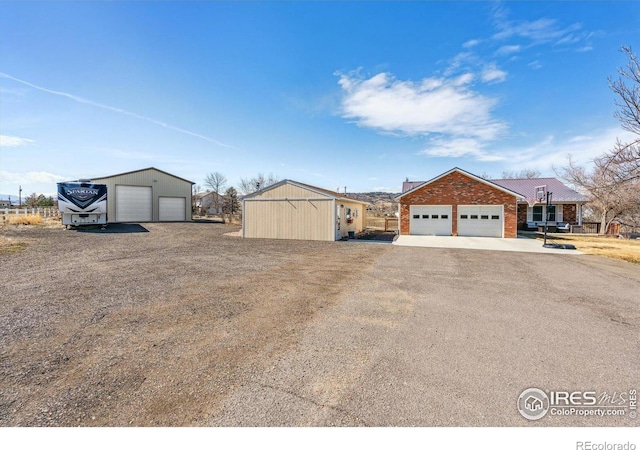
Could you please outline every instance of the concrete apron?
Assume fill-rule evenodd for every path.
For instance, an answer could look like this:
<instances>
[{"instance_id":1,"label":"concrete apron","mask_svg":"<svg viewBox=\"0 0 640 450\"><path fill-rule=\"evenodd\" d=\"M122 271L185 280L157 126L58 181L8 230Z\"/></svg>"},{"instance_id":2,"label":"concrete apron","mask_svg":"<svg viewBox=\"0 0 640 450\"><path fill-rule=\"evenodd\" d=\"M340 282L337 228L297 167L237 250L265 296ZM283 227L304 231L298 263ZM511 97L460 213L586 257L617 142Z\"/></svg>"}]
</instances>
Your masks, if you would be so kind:
<instances>
[{"instance_id":1,"label":"concrete apron","mask_svg":"<svg viewBox=\"0 0 640 450\"><path fill-rule=\"evenodd\" d=\"M543 241L524 237L512 238L466 237L454 236L431 236L401 235L392 243L395 245L417 247L446 248L505 251L537 253L559 254L570 255L580 255L582 252L575 250L547 248L543 247ZM553 241L548 239L548 243Z\"/></svg>"}]
</instances>

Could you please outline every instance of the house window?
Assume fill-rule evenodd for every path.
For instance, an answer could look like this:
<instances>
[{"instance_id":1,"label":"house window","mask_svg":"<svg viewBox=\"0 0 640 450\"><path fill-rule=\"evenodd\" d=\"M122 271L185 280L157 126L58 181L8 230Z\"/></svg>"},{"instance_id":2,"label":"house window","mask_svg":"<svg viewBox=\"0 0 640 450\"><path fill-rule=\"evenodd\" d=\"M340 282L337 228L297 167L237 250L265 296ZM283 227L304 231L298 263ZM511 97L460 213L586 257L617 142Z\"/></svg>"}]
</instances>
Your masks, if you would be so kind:
<instances>
[{"instance_id":1,"label":"house window","mask_svg":"<svg viewBox=\"0 0 640 450\"><path fill-rule=\"evenodd\" d=\"M544 212L546 207L543 205L537 205L533 207L533 221L537 222L541 222L545 221ZM556 214L555 205L549 205L549 216L548 221L554 222L556 219Z\"/></svg>"}]
</instances>

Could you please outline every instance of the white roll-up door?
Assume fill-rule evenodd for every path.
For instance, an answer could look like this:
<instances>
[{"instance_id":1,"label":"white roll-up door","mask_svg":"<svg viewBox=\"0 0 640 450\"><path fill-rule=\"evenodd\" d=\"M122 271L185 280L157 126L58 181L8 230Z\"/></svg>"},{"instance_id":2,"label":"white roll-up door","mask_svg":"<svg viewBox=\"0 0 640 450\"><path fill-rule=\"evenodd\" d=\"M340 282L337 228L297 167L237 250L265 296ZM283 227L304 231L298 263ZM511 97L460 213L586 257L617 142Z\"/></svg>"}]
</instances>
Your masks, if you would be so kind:
<instances>
[{"instance_id":1,"label":"white roll-up door","mask_svg":"<svg viewBox=\"0 0 640 450\"><path fill-rule=\"evenodd\" d=\"M471 205L465 206L459 205L457 209L458 215L457 227L459 236L488 237L503 237L504 222L503 205Z\"/></svg>"},{"instance_id":2,"label":"white roll-up door","mask_svg":"<svg viewBox=\"0 0 640 450\"><path fill-rule=\"evenodd\" d=\"M152 197L152 188L149 186L137 186L117 185L115 198L116 204L116 222L149 222L153 220Z\"/></svg>"},{"instance_id":3,"label":"white roll-up door","mask_svg":"<svg viewBox=\"0 0 640 450\"><path fill-rule=\"evenodd\" d=\"M410 234L415 235L427 235L450 236L452 233L452 205L412 205L410 208Z\"/></svg>"},{"instance_id":4,"label":"white roll-up door","mask_svg":"<svg viewBox=\"0 0 640 450\"><path fill-rule=\"evenodd\" d=\"M159 197L159 221L185 221L186 213L186 199L183 197Z\"/></svg>"}]
</instances>

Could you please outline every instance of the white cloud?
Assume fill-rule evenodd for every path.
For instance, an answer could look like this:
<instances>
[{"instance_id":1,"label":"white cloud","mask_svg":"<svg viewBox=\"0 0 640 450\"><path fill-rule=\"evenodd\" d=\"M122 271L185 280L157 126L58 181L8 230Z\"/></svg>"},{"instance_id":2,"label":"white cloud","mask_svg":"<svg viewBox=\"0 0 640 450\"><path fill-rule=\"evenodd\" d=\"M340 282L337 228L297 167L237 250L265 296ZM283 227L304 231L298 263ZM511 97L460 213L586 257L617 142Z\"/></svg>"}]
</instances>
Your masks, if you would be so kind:
<instances>
[{"instance_id":1,"label":"white cloud","mask_svg":"<svg viewBox=\"0 0 640 450\"><path fill-rule=\"evenodd\" d=\"M56 183L65 180L65 177L51 173L42 171L34 171L19 173L4 171L0 171L0 175L5 182L17 184L42 183Z\"/></svg>"},{"instance_id":2,"label":"white cloud","mask_svg":"<svg viewBox=\"0 0 640 450\"><path fill-rule=\"evenodd\" d=\"M530 67L534 70L537 70L543 67L543 65L537 60L531 62L527 65Z\"/></svg>"},{"instance_id":3,"label":"white cloud","mask_svg":"<svg viewBox=\"0 0 640 450\"><path fill-rule=\"evenodd\" d=\"M27 145L35 142L34 140L20 137L16 136L6 135L0 135L0 147L18 147Z\"/></svg>"},{"instance_id":4,"label":"white cloud","mask_svg":"<svg viewBox=\"0 0 640 450\"><path fill-rule=\"evenodd\" d=\"M481 76L482 81L488 83L497 83L505 81L507 74L506 72L501 70L494 64L487 64L483 69Z\"/></svg>"},{"instance_id":5,"label":"white cloud","mask_svg":"<svg viewBox=\"0 0 640 450\"><path fill-rule=\"evenodd\" d=\"M629 139L632 135L618 127L612 127L607 129L598 130L588 135L578 135L561 138L550 136L538 143L528 146L509 150L507 160L511 169L535 168L544 169L549 169L553 166L561 166L567 164L567 156L571 155L578 164L591 164L594 158L603 154L613 147L617 138L622 140ZM506 152L501 152L506 156Z\"/></svg>"},{"instance_id":6,"label":"white cloud","mask_svg":"<svg viewBox=\"0 0 640 450\"><path fill-rule=\"evenodd\" d=\"M475 138L435 138L429 140L427 148L421 151L420 154L431 157L446 157L450 158L471 157L479 161L499 161L504 159L504 156L490 154L486 149L487 143Z\"/></svg>"},{"instance_id":7,"label":"white cloud","mask_svg":"<svg viewBox=\"0 0 640 450\"><path fill-rule=\"evenodd\" d=\"M498 31L491 37L495 40L500 41L515 39L527 41L525 47L549 44L557 48L563 48L567 49L574 48L578 51L587 51L591 49L588 40L594 34L583 30L582 24L578 23L574 23L567 26L562 26L556 19L546 18L541 18L533 21L523 20L517 21L507 19L504 11L502 11L499 17L495 17L495 26ZM508 51L517 47L518 51L522 49L522 45L503 45L498 51Z\"/></svg>"},{"instance_id":8,"label":"white cloud","mask_svg":"<svg viewBox=\"0 0 640 450\"><path fill-rule=\"evenodd\" d=\"M496 52L496 54L501 55L509 55L515 53L517 53L521 51L522 47L521 45L502 45Z\"/></svg>"},{"instance_id":9,"label":"white cloud","mask_svg":"<svg viewBox=\"0 0 640 450\"><path fill-rule=\"evenodd\" d=\"M412 136L442 134L486 140L495 139L505 128L505 124L492 116L492 110L496 104L496 100L473 91L466 85L471 79L467 76L452 79L442 78L427 78L418 82L397 80L389 73L380 73L368 79L363 78L354 72L340 75L339 85L343 88L342 113L343 118L353 119L359 126L370 128L381 132Z\"/></svg>"},{"instance_id":10,"label":"white cloud","mask_svg":"<svg viewBox=\"0 0 640 450\"><path fill-rule=\"evenodd\" d=\"M471 48L476 46L482 42L478 39L471 39L462 44L462 47L465 48Z\"/></svg>"}]
</instances>

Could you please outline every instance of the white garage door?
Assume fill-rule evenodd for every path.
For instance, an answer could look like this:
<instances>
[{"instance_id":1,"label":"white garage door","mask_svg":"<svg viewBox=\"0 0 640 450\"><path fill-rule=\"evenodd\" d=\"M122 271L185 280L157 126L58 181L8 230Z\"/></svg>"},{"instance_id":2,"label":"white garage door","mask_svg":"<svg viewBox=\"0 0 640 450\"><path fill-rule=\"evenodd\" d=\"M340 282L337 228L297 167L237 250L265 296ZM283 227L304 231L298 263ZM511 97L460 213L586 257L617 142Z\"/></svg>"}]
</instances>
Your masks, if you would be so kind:
<instances>
[{"instance_id":1,"label":"white garage door","mask_svg":"<svg viewBox=\"0 0 640 450\"><path fill-rule=\"evenodd\" d=\"M464 206L458 205L458 236L465 236L490 237L502 237L503 233L504 223L503 206L499 205L498 206L480 205Z\"/></svg>"},{"instance_id":2,"label":"white garage door","mask_svg":"<svg viewBox=\"0 0 640 450\"><path fill-rule=\"evenodd\" d=\"M412 205L410 208L410 234L415 235L429 235L450 236L452 233L452 205Z\"/></svg>"},{"instance_id":3,"label":"white garage door","mask_svg":"<svg viewBox=\"0 0 640 450\"><path fill-rule=\"evenodd\" d=\"M186 209L186 200L183 196L179 198L175 197L159 197L159 221L185 221Z\"/></svg>"},{"instance_id":4,"label":"white garage door","mask_svg":"<svg viewBox=\"0 0 640 450\"><path fill-rule=\"evenodd\" d=\"M144 186L132 186L118 185L116 188L116 222L148 222L153 220L152 207L152 188Z\"/></svg>"}]
</instances>

